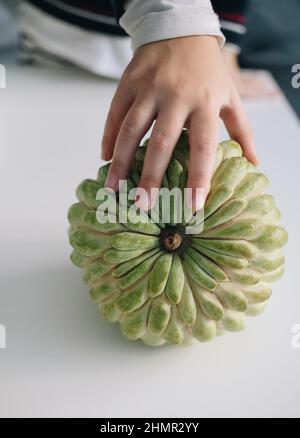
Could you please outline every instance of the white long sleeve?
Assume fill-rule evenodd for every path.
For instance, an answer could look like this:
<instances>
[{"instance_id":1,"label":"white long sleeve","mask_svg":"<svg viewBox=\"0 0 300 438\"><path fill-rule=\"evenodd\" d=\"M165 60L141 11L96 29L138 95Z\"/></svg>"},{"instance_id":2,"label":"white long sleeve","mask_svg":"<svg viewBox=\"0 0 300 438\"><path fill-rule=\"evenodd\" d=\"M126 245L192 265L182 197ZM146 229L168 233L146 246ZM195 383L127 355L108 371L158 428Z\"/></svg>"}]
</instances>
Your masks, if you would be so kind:
<instances>
[{"instance_id":1,"label":"white long sleeve","mask_svg":"<svg viewBox=\"0 0 300 438\"><path fill-rule=\"evenodd\" d=\"M177 37L195 35L213 35L218 37L220 45L224 44L225 39L221 31L218 17L214 12L210 0L128 0L125 3L125 11L120 20L121 25L132 38L132 48L134 50L143 45L152 42Z\"/></svg>"}]
</instances>

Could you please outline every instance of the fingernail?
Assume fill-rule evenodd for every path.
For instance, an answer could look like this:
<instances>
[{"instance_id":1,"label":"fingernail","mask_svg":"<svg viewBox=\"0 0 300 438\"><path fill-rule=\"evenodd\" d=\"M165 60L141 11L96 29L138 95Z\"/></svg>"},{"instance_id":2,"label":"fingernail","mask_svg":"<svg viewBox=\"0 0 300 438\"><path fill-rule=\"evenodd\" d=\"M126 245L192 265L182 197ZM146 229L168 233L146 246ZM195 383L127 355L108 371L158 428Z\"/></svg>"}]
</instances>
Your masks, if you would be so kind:
<instances>
[{"instance_id":1,"label":"fingernail","mask_svg":"<svg viewBox=\"0 0 300 438\"><path fill-rule=\"evenodd\" d=\"M198 211L202 209L204 205L204 189L197 188L192 189L188 188L187 195L187 201L188 207L192 209L194 211Z\"/></svg>"},{"instance_id":2,"label":"fingernail","mask_svg":"<svg viewBox=\"0 0 300 438\"><path fill-rule=\"evenodd\" d=\"M142 188L137 188L135 204L139 208L143 211L148 211L150 207L150 201L149 196L146 190Z\"/></svg>"},{"instance_id":3,"label":"fingernail","mask_svg":"<svg viewBox=\"0 0 300 438\"><path fill-rule=\"evenodd\" d=\"M109 159L108 153L104 150L102 148L101 153L101 159L104 161L108 161Z\"/></svg>"},{"instance_id":4,"label":"fingernail","mask_svg":"<svg viewBox=\"0 0 300 438\"><path fill-rule=\"evenodd\" d=\"M151 188L150 195L150 205L149 209L152 209L154 206L158 198L159 194L159 188Z\"/></svg>"},{"instance_id":5,"label":"fingernail","mask_svg":"<svg viewBox=\"0 0 300 438\"><path fill-rule=\"evenodd\" d=\"M202 209L204 205L204 195L203 193L199 194L197 193L193 198L193 209L196 211L198 211ZM202 189L201 192L203 192ZM196 191L198 190L197 188Z\"/></svg>"},{"instance_id":6,"label":"fingernail","mask_svg":"<svg viewBox=\"0 0 300 438\"><path fill-rule=\"evenodd\" d=\"M105 186L106 188L110 188L115 191L117 190L118 183L118 179L113 175L109 175L106 180L105 182Z\"/></svg>"}]
</instances>

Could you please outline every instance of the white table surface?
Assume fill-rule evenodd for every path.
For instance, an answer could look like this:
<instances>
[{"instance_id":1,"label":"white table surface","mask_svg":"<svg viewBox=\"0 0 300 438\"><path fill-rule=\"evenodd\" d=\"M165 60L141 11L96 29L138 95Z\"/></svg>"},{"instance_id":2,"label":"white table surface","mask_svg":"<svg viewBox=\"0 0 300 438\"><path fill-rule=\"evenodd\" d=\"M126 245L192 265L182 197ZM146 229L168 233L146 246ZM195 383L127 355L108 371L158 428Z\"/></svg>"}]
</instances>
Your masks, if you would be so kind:
<instances>
[{"instance_id":1,"label":"white table surface","mask_svg":"<svg viewBox=\"0 0 300 438\"><path fill-rule=\"evenodd\" d=\"M300 323L300 292L297 280L299 273L300 218L299 195L300 130L297 120L283 99L275 101L248 103L246 107L255 132L263 169L269 177L290 238L286 251L286 274L274 287L268 310L260 317L249 319L247 331L237 334L228 334L208 344L195 343L190 348L174 347L148 348L139 343L131 343L122 338L118 327L100 319L96 305L90 301L87 287L82 283L80 270L69 263L70 247L68 243L66 214L68 206L75 200L74 189L84 177L94 177L99 166L100 140L106 113L116 83L95 78L78 71L8 66L6 90L0 90L0 183L1 204L0 323L6 326L8 348L0 350L0 416L136 417L173 416L193 417L244 416L300 416L300 349L292 349L292 326Z\"/></svg>"}]
</instances>

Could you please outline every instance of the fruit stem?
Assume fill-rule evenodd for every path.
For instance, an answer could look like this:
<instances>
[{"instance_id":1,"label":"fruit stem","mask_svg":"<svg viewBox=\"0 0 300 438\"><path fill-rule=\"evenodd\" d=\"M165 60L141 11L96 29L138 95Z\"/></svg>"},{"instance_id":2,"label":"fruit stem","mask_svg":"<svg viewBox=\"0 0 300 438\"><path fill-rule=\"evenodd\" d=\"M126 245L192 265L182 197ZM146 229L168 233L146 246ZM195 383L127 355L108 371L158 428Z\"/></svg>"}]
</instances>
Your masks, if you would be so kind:
<instances>
[{"instance_id":1,"label":"fruit stem","mask_svg":"<svg viewBox=\"0 0 300 438\"><path fill-rule=\"evenodd\" d=\"M171 234L165 238L164 243L165 248L169 251L174 251L178 248L179 248L182 243L182 236L178 233L176 232L175 234Z\"/></svg>"},{"instance_id":2,"label":"fruit stem","mask_svg":"<svg viewBox=\"0 0 300 438\"><path fill-rule=\"evenodd\" d=\"M179 255L183 254L183 253L189 244L190 240L188 235L186 235L184 229L179 225L173 226L175 225L168 225L162 229L160 236L160 241L161 249L168 252L175 252Z\"/></svg>"}]
</instances>

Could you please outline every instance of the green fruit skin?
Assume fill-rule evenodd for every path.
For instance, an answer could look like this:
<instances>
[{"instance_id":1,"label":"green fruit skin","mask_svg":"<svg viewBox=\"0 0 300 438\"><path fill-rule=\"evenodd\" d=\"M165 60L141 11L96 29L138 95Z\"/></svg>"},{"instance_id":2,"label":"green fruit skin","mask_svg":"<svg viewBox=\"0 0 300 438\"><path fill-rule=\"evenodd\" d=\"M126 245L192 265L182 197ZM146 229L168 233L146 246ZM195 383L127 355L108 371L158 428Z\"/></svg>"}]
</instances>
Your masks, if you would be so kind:
<instances>
[{"instance_id":1,"label":"green fruit skin","mask_svg":"<svg viewBox=\"0 0 300 438\"><path fill-rule=\"evenodd\" d=\"M220 207L233 196L233 190L227 187L222 186L217 189L217 190L210 193L205 204L204 211L204 217L207 218L210 216Z\"/></svg>"},{"instance_id":2,"label":"green fruit skin","mask_svg":"<svg viewBox=\"0 0 300 438\"><path fill-rule=\"evenodd\" d=\"M115 249L108 249L103 255L103 257L106 262L114 265L115 264L123 263L136 258L143 254L144 252L143 250L139 250L131 251L130 250L126 251L119 251Z\"/></svg>"},{"instance_id":3,"label":"green fruit skin","mask_svg":"<svg viewBox=\"0 0 300 438\"><path fill-rule=\"evenodd\" d=\"M244 208L245 208L247 204L245 200L241 199L233 199L224 204L213 214L206 220L204 226L204 230L208 230L215 227L227 222L232 219L239 215Z\"/></svg>"},{"instance_id":4,"label":"green fruit skin","mask_svg":"<svg viewBox=\"0 0 300 438\"><path fill-rule=\"evenodd\" d=\"M285 259L281 249L288 241L287 232L279 224L281 216L273 197L264 192L269 183L267 178L242 156L242 148L236 141L229 140L218 144L211 186L203 211L195 213L189 208L185 217L175 217L175 202L170 205L170 226L189 227L187 232L191 232L183 249L179 247L172 252L166 249L162 230L167 226L162 219L163 206L161 201L157 202L152 212L158 221L151 220L149 212L138 212L134 207L134 199L130 199L126 209L127 190L135 189L139 185L148 142L138 149L125 185L121 188L119 193L107 192L107 203L101 204L98 191L104 188L109 169L110 163L99 169L97 180L87 179L80 184L76 192L78 200L68 210L69 240L73 250L71 257L73 264L83 269L83 279L89 285L91 298L96 302L103 317L111 322L119 322L122 334L132 341L141 340L147 345L156 347L164 344L179 345L188 345L195 339L201 342L207 342L226 331L237 332L245 328L246 316L256 316L264 311L272 292L270 284L283 276ZM183 130L162 181L162 186L170 189L185 188L187 184L189 161L189 133ZM109 210L114 200L119 202L120 210ZM111 222L103 223L99 221L105 214ZM137 213L144 221L136 223ZM126 213L128 219L127 223L121 223Z\"/></svg>"},{"instance_id":5,"label":"green fruit skin","mask_svg":"<svg viewBox=\"0 0 300 438\"><path fill-rule=\"evenodd\" d=\"M159 249L155 249L148 251L144 251L138 256L125 261L120 263L112 272L113 276L118 278L123 276L127 274L135 268L142 264L144 261L159 253ZM126 256L128 253L128 251L119 251L119 255L126 252ZM105 253L104 256L105 258Z\"/></svg>"},{"instance_id":6,"label":"green fruit skin","mask_svg":"<svg viewBox=\"0 0 300 438\"><path fill-rule=\"evenodd\" d=\"M179 310L178 312L177 306L171 306L171 312L170 319L168 325L165 330L163 336L165 341L170 344L182 344L184 340L184 331L183 324L180 320Z\"/></svg>"},{"instance_id":7,"label":"green fruit skin","mask_svg":"<svg viewBox=\"0 0 300 438\"><path fill-rule=\"evenodd\" d=\"M185 280L185 276L182 265L181 261L178 255L174 254L172 261L172 264L170 270L170 274L167 282L165 291L169 301L172 304L178 304L181 298Z\"/></svg>"},{"instance_id":8,"label":"green fruit skin","mask_svg":"<svg viewBox=\"0 0 300 438\"><path fill-rule=\"evenodd\" d=\"M115 249L122 250L146 250L151 249L158 246L159 242L157 237L128 232L123 232L115 235L112 239L112 245Z\"/></svg>"},{"instance_id":9,"label":"green fruit skin","mask_svg":"<svg viewBox=\"0 0 300 438\"><path fill-rule=\"evenodd\" d=\"M111 241L111 236L107 235L102 235L102 236L94 234L92 232L85 230L74 230L70 229L70 243L76 251L85 256L100 256L105 249L109 248Z\"/></svg>"},{"instance_id":10,"label":"green fruit skin","mask_svg":"<svg viewBox=\"0 0 300 438\"><path fill-rule=\"evenodd\" d=\"M215 290L217 286L217 282L204 271L188 254L185 254L184 265L185 268L188 273L193 281L200 286L212 291L214 291Z\"/></svg>"},{"instance_id":11,"label":"green fruit skin","mask_svg":"<svg viewBox=\"0 0 300 438\"><path fill-rule=\"evenodd\" d=\"M222 269L215 263L208 258L204 256L199 252L193 248L188 248L186 252L204 271L214 279L217 281L224 281L228 280L228 278L226 272Z\"/></svg>"},{"instance_id":12,"label":"green fruit skin","mask_svg":"<svg viewBox=\"0 0 300 438\"><path fill-rule=\"evenodd\" d=\"M197 310L193 294L191 289L188 283L186 282L185 282L180 302L178 306L179 312L183 321L188 325L192 325L195 321L197 316Z\"/></svg>"},{"instance_id":13,"label":"green fruit skin","mask_svg":"<svg viewBox=\"0 0 300 438\"><path fill-rule=\"evenodd\" d=\"M89 179L85 179L78 187L76 193L78 200L80 201L88 207L92 209L96 209L98 207L99 203L96 198L97 198L97 194L100 189L104 187L99 184L99 183L100 182Z\"/></svg>"},{"instance_id":14,"label":"green fruit skin","mask_svg":"<svg viewBox=\"0 0 300 438\"><path fill-rule=\"evenodd\" d=\"M154 334L159 334L163 333L167 326L169 322L171 314L171 305L167 303L164 299L157 298L153 300L149 316L148 325L149 331Z\"/></svg>"},{"instance_id":15,"label":"green fruit skin","mask_svg":"<svg viewBox=\"0 0 300 438\"><path fill-rule=\"evenodd\" d=\"M145 260L140 264L130 271L125 275L119 279L118 284L119 288L122 290L128 289L130 287L138 281L147 275L148 275L155 261L159 255L160 254L156 253L153 255ZM147 284L147 288L148 290L148 286Z\"/></svg>"},{"instance_id":16,"label":"green fruit skin","mask_svg":"<svg viewBox=\"0 0 300 438\"><path fill-rule=\"evenodd\" d=\"M210 319L214 321L218 321L224 317L224 311L222 306L216 295L202 288L200 288L195 284L193 288L194 295L195 295L203 313Z\"/></svg>"},{"instance_id":17,"label":"green fruit skin","mask_svg":"<svg viewBox=\"0 0 300 438\"><path fill-rule=\"evenodd\" d=\"M248 303L247 299L243 293L234 283L229 282L227 283L223 283L218 286L216 293L221 302L228 308L240 312L245 312L248 308Z\"/></svg>"},{"instance_id":18,"label":"green fruit skin","mask_svg":"<svg viewBox=\"0 0 300 438\"><path fill-rule=\"evenodd\" d=\"M217 334L216 325L215 321L212 320L205 316L200 309L199 309L197 313L197 318L194 323L192 327L192 331L193 335L198 341L203 342L207 342L213 339L216 335Z\"/></svg>"},{"instance_id":19,"label":"green fruit skin","mask_svg":"<svg viewBox=\"0 0 300 438\"><path fill-rule=\"evenodd\" d=\"M84 281L91 285L98 282L101 278L103 276L110 272L112 268L110 264L108 264L102 259L98 259L91 263L87 266L84 269L84 273L83 277Z\"/></svg>"},{"instance_id":20,"label":"green fruit skin","mask_svg":"<svg viewBox=\"0 0 300 438\"><path fill-rule=\"evenodd\" d=\"M159 257L156 261L153 267L152 271L150 275L149 288L149 293L151 297L155 297L163 293L167 284L168 279L172 263L172 256L169 254L164 254Z\"/></svg>"},{"instance_id":21,"label":"green fruit skin","mask_svg":"<svg viewBox=\"0 0 300 438\"><path fill-rule=\"evenodd\" d=\"M215 251L222 254L229 255L233 257L240 257L245 258L249 260L257 256L258 252L256 247L253 243L242 240L225 240L205 239L198 237L200 238L192 238L193 243Z\"/></svg>"},{"instance_id":22,"label":"green fruit skin","mask_svg":"<svg viewBox=\"0 0 300 438\"><path fill-rule=\"evenodd\" d=\"M124 316L120 323L122 333L131 340L136 340L140 338L146 334L148 328L147 326L150 304L146 303L145 305L138 309L130 313L124 315Z\"/></svg>"},{"instance_id":23,"label":"green fruit skin","mask_svg":"<svg viewBox=\"0 0 300 438\"><path fill-rule=\"evenodd\" d=\"M211 184L213 190L220 187L225 186L232 188L235 188L237 185L247 173L247 169L248 163L246 158L240 157L233 157L228 159L223 161L223 162L217 170L212 179Z\"/></svg>"},{"instance_id":24,"label":"green fruit skin","mask_svg":"<svg viewBox=\"0 0 300 438\"><path fill-rule=\"evenodd\" d=\"M146 280L140 282L131 289L123 292L118 297L116 305L121 312L126 313L131 312L141 307L148 299L148 295L146 285Z\"/></svg>"},{"instance_id":25,"label":"green fruit skin","mask_svg":"<svg viewBox=\"0 0 300 438\"><path fill-rule=\"evenodd\" d=\"M234 310L227 309L226 308L224 317L222 321L224 326L226 330L233 332L238 332L244 329L246 325L245 316L245 314L241 312L234 311Z\"/></svg>"}]
</instances>

